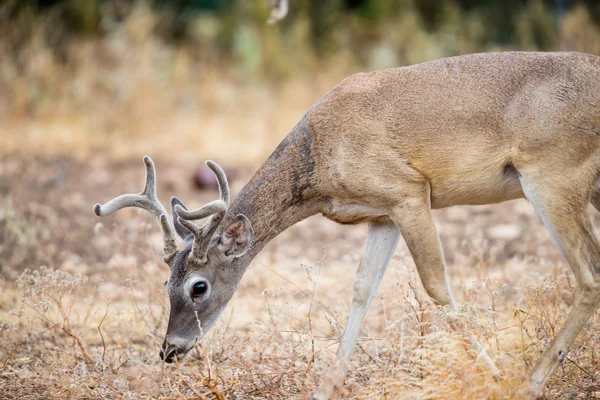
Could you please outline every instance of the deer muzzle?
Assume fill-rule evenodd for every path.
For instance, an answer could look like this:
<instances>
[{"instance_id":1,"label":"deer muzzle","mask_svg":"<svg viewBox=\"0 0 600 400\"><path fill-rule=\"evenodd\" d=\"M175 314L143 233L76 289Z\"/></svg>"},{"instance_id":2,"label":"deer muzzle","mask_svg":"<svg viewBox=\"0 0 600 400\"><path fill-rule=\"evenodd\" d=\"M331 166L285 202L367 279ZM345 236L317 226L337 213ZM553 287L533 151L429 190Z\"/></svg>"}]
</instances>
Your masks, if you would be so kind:
<instances>
[{"instance_id":1,"label":"deer muzzle","mask_svg":"<svg viewBox=\"0 0 600 400\"><path fill-rule=\"evenodd\" d=\"M188 346L182 343L180 344L176 343L177 340L173 341L174 343L170 342L169 340L165 339L159 352L159 358L167 363L173 363L177 359L178 362L181 362L187 355L194 346L197 340L192 341L192 346Z\"/></svg>"}]
</instances>

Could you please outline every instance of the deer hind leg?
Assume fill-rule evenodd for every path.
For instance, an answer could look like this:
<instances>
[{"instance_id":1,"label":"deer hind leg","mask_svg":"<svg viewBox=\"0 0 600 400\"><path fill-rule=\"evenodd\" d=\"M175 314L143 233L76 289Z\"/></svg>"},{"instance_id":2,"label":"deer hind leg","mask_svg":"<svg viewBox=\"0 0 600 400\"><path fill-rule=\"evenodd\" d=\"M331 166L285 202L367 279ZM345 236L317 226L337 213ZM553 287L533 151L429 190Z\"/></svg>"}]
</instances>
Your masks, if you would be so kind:
<instances>
[{"instance_id":1,"label":"deer hind leg","mask_svg":"<svg viewBox=\"0 0 600 400\"><path fill-rule=\"evenodd\" d=\"M446 271L446 267L442 249L437 231L431 215L430 194L430 186L427 184L422 192L416 194L411 198L404 201L393 210L392 218L398 227L405 240L414 261L425 290L438 306L449 306L456 311L457 306L452 295ZM500 372L473 334L468 334L471 344L478 351L478 356L488 367L495 376L499 376ZM458 318L451 318L450 324L454 331L464 331L463 325Z\"/></svg>"},{"instance_id":2,"label":"deer hind leg","mask_svg":"<svg viewBox=\"0 0 600 400\"><path fill-rule=\"evenodd\" d=\"M540 169L529 175L526 171L522 173L521 182L527 198L533 204L556 244L573 270L578 285L573 305L561 329L532 370L529 379L529 391L534 396L539 397L556 369L564 359L568 350L589 318L600 304L600 245L591 225L587 209L595 177L595 168L580 168L580 170L554 177L540 176Z\"/></svg>"},{"instance_id":3,"label":"deer hind leg","mask_svg":"<svg viewBox=\"0 0 600 400\"><path fill-rule=\"evenodd\" d=\"M366 314L374 294L395 251L399 240L399 231L393 223L370 223L368 230L363 256L358 268L355 280L352 304L346 327L337 354L336 364L330 367L328 371L324 374L323 381L313 399L325 400L331 398L336 390L342 386L349 362Z\"/></svg>"}]
</instances>

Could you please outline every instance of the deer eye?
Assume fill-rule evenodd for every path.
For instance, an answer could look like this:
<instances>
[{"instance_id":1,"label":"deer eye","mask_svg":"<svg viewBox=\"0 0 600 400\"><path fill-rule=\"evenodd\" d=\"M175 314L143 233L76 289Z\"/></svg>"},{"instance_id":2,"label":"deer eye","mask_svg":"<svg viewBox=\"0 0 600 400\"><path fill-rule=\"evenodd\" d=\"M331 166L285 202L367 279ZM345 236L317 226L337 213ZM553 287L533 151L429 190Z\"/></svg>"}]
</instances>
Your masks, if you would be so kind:
<instances>
[{"instance_id":1,"label":"deer eye","mask_svg":"<svg viewBox=\"0 0 600 400\"><path fill-rule=\"evenodd\" d=\"M203 281L197 281L192 287L191 291L191 295L192 299L203 296L207 291L208 290L208 286L207 282Z\"/></svg>"}]
</instances>

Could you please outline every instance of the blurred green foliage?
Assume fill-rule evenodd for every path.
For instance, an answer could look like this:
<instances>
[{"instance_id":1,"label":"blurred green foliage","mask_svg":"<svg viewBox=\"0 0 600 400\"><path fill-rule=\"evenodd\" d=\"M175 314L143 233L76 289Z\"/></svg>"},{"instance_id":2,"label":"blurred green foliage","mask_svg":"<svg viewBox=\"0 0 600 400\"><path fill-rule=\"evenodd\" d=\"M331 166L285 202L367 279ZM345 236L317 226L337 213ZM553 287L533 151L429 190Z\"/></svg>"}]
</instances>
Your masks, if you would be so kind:
<instances>
[{"instance_id":1,"label":"blurred green foliage","mask_svg":"<svg viewBox=\"0 0 600 400\"><path fill-rule=\"evenodd\" d=\"M338 59L352 62L371 69L418 62L433 58L470 52L511 49L524 50L563 50L575 43L573 50L594 51L597 27L600 22L600 2L591 0L291 0L288 17L276 25L265 24L270 12L270 0L0 0L0 34L12 38L10 46L16 53L43 24L47 45L59 54L64 44L82 37L106 37L143 5L153 16L152 35L175 46L184 46L196 57L204 61L235 62L241 72L257 72L274 77L309 70L315 65L331 65L331 61ZM584 45L579 41L577 32L564 31L564 21L576 13L589 30ZM568 25L573 31L577 23Z\"/></svg>"}]
</instances>

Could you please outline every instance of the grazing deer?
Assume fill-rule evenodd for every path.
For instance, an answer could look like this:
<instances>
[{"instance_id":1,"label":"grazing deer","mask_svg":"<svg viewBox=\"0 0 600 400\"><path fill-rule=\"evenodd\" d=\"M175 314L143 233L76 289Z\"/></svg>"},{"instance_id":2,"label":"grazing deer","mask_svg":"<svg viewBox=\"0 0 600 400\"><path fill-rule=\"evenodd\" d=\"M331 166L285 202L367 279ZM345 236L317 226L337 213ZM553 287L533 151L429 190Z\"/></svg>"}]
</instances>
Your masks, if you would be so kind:
<instances>
[{"instance_id":1,"label":"grazing deer","mask_svg":"<svg viewBox=\"0 0 600 400\"><path fill-rule=\"evenodd\" d=\"M406 67L353 75L320 99L305 115L230 204L226 175L213 161L206 162L218 179L221 198L195 210L187 210L179 200L171 198L173 222L156 198L154 165L146 156L146 187L141 195L123 195L93 209L99 217L129 206L145 208L159 218L164 238L164 260L171 268L168 286L171 308L166 337L160 355L168 363L187 354L218 318L233 295L249 263L270 240L295 223L317 213L342 224L369 223L363 257L358 268L349 318L338 352L339 363L332 367L329 383L321 385L316 398L331 398L335 386L343 385L343 377L369 305L402 234L411 253L426 292L440 306L456 307L448 281L445 263L431 210L450 206L488 204L526 197L533 205L574 273L578 286L571 311L561 329L533 369L529 379L529 392L538 397L571 345L600 302L600 247L587 214L588 202L600 209L600 191L596 183L600 175L600 57L577 53L508 53L469 54ZM177 232L185 246L182 251L177 248L173 231ZM191 221L208 218L201 228Z\"/></svg>"}]
</instances>

